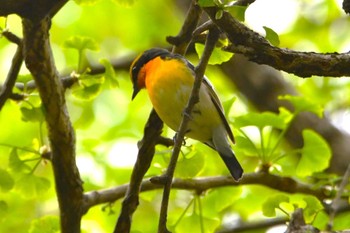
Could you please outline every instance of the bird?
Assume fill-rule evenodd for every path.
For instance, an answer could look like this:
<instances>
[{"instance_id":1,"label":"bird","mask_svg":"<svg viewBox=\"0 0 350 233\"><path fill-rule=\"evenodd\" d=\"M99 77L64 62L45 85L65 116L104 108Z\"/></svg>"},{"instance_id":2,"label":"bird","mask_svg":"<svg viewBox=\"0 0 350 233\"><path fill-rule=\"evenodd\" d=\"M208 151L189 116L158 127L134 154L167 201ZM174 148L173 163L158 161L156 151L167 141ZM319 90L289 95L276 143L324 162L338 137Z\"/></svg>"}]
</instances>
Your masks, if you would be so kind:
<instances>
[{"instance_id":1,"label":"bird","mask_svg":"<svg viewBox=\"0 0 350 233\"><path fill-rule=\"evenodd\" d=\"M153 48L145 51L135 58L130 67L130 76L133 86L132 101L135 98L141 89L146 89L150 100L154 109L162 121L169 127L176 132L179 128L183 117L184 111L189 99L195 79L195 68L186 58L181 55L169 52L168 50L160 48ZM243 176L243 169L237 159L230 145L229 138L234 144L235 140L228 122L224 114L222 104L212 85L206 76L204 76L199 91L199 102L195 104L191 113L185 136L199 141L216 150L236 182Z\"/></svg>"}]
</instances>

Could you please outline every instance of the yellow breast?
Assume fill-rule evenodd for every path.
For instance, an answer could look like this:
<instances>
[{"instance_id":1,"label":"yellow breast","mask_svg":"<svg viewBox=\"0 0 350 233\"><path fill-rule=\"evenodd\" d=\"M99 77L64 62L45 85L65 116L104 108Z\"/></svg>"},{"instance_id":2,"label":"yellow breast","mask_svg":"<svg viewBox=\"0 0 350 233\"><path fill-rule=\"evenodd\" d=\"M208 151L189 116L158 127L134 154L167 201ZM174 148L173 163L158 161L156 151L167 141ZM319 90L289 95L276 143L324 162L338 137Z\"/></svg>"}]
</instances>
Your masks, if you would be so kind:
<instances>
[{"instance_id":1,"label":"yellow breast","mask_svg":"<svg viewBox=\"0 0 350 233\"><path fill-rule=\"evenodd\" d=\"M163 58L157 57L145 65L144 70L146 74L145 77L145 85L154 108L163 122L175 131L177 131L181 122L184 109L187 104L192 88L194 80L194 72L181 60L173 58ZM188 132L186 136L203 142L210 141L212 137L213 129L222 123L219 115L204 85L202 85L199 93L200 101L195 106L191 115L191 120L188 126Z\"/></svg>"}]
</instances>

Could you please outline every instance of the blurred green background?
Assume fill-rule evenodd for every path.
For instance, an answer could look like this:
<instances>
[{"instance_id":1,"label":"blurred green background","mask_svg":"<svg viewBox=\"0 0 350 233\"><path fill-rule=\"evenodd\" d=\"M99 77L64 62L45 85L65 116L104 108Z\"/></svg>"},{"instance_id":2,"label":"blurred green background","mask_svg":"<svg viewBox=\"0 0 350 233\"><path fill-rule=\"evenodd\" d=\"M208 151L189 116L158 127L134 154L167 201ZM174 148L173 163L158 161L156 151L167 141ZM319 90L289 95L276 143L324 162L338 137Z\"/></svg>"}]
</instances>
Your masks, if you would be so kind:
<instances>
[{"instance_id":1,"label":"blurred green background","mask_svg":"<svg viewBox=\"0 0 350 233\"><path fill-rule=\"evenodd\" d=\"M177 34L181 27L190 1L122 0L112 1L108 0L88 1L68 1L54 18L50 33L52 46L57 68L63 77L75 72L82 73L81 86L76 85L66 92L68 109L77 134L77 162L84 184L85 191L103 189L128 183L137 152L137 141L141 139L144 126L151 108L146 92L142 93L131 103L132 88L127 69L116 70L112 73L90 76L81 68L128 60L144 50L153 47L169 47L164 37ZM8 100L0 114L0 232L56 232L58 228L58 210L50 162L40 158L40 153L47 149L47 134L41 111L38 92L28 92L28 99L20 102ZM350 47L348 30L350 22L341 10L339 1L328 0L256 1L246 12L246 24L260 33L264 33L262 26L268 26L279 34L280 46L298 50L319 52L348 51ZM176 232L201 232L199 214L203 217L205 232L212 232L223 223L230 224L237 222L263 219L262 206L269 196L277 192L263 186L253 185L238 187L228 187L211 190L200 196L188 191L172 191L169 212L169 223ZM301 93L326 109L328 114L334 117L334 122L345 130L350 131L348 110L350 87L348 79L300 79L284 73L289 82L293 84ZM184 178L229 174L216 153L202 144L188 140L177 167L176 176ZM235 87L226 83L220 69L210 65L206 73L216 88L225 106L233 106L226 109L231 123L235 118L254 111ZM132 232L155 232L158 224L159 208L162 192L159 190L141 193L140 205L134 215ZM112 232L119 212L121 201L94 207L83 217L82 228L85 233ZM2 37L0 41L0 82L4 83L16 46ZM170 156L171 149L159 146L147 177L163 174ZM20 18L11 14L7 19L0 18L0 27L21 36L22 32ZM246 172L253 172L261 160L256 157L247 157L237 154ZM83 51L72 48L78 44L77 40L90 42L90 48ZM31 78L23 66L18 82L27 83ZM323 227L328 216L322 213L317 215L315 225ZM347 216L339 216L335 226L341 228L350 226L345 224ZM259 135L255 129L245 131L254 141ZM282 169L295 175L287 165L293 158L281 163ZM289 196L297 202L306 197L296 194ZM164 134L172 138L175 133L165 127ZM191 55L190 59L196 64L198 57ZM277 216L285 216L280 211Z\"/></svg>"}]
</instances>

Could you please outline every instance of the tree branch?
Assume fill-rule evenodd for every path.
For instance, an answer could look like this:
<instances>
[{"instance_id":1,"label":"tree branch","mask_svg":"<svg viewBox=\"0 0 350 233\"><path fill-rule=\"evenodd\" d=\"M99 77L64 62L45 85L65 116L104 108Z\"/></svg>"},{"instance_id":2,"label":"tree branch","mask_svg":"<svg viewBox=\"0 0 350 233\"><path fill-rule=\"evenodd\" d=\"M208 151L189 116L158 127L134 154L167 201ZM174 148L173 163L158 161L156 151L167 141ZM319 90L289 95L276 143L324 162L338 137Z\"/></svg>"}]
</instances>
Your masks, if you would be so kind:
<instances>
[{"instance_id":1,"label":"tree branch","mask_svg":"<svg viewBox=\"0 0 350 233\"><path fill-rule=\"evenodd\" d=\"M234 5L239 6L248 6L256 1L254 0L237 0L234 4Z\"/></svg>"},{"instance_id":2,"label":"tree branch","mask_svg":"<svg viewBox=\"0 0 350 233\"><path fill-rule=\"evenodd\" d=\"M9 0L1 0L0 16L7 16L11 14L16 14L23 18L32 19L30 20L38 22L48 15L51 19L57 12L68 0L38 0L34 1L30 0L15 0L17 1Z\"/></svg>"},{"instance_id":3,"label":"tree branch","mask_svg":"<svg viewBox=\"0 0 350 233\"><path fill-rule=\"evenodd\" d=\"M12 64L8 73L6 80L4 84L0 89L0 112L7 99L11 97L12 91L14 86L21 67L23 62L22 49L22 42L20 38L19 38L15 35L9 32L3 32L2 35L12 42L16 43L18 46L16 51L12 60Z\"/></svg>"},{"instance_id":4,"label":"tree branch","mask_svg":"<svg viewBox=\"0 0 350 233\"><path fill-rule=\"evenodd\" d=\"M350 12L350 1L348 0L343 0L343 2L342 7L345 13L349 14Z\"/></svg>"},{"instance_id":5,"label":"tree branch","mask_svg":"<svg viewBox=\"0 0 350 233\"><path fill-rule=\"evenodd\" d=\"M272 219L267 219L259 221L252 221L240 223L239 225L230 227L231 228L224 228L217 231L215 232L218 233L228 233L249 232L259 231L260 232L265 232L267 231L262 231L263 229L267 229L274 226L279 225L285 224L288 220L287 218L276 218Z\"/></svg>"},{"instance_id":6,"label":"tree branch","mask_svg":"<svg viewBox=\"0 0 350 233\"><path fill-rule=\"evenodd\" d=\"M166 38L168 43L174 45L173 50L172 52L175 53L183 55L186 53L187 48L189 44L192 39L192 34L193 32L196 28L203 10L199 7L195 0L192 0L191 3L190 7L187 13L186 18L180 31L178 35L176 36L169 36Z\"/></svg>"},{"instance_id":7,"label":"tree branch","mask_svg":"<svg viewBox=\"0 0 350 233\"><path fill-rule=\"evenodd\" d=\"M61 227L61 232L66 233L71 233L80 232L80 224L81 220L83 203L83 193L82 184L76 164L75 159L75 136L73 127L72 127L65 102L64 89L59 79L58 73L56 69L49 40L49 29L52 21L48 17L38 22L36 20L26 19L22 19L23 29L23 54L27 68L29 69L34 78L40 95L45 112L45 117L47 125L52 154L52 162L59 207L60 207Z\"/></svg>"},{"instance_id":8,"label":"tree branch","mask_svg":"<svg viewBox=\"0 0 350 233\"><path fill-rule=\"evenodd\" d=\"M172 155L165 175L165 181L162 201L161 206L159 223L158 228L158 233L165 233L169 232L166 226L167 219L167 215L169 199L173 176L175 169L178 157L187 128L188 123L189 123L192 110L194 106L199 100L199 91L203 78L205 71L207 65L211 54L219 37L219 32L217 28L214 28L209 31L207 39L205 45L205 49L197 67L195 69L195 79L189 100L187 105L184 111L182 120L180 126L176 135L175 142Z\"/></svg>"},{"instance_id":9,"label":"tree branch","mask_svg":"<svg viewBox=\"0 0 350 233\"><path fill-rule=\"evenodd\" d=\"M126 195L122 204L122 208L116 225L114 231L116 233L126 233L130 232L132 216L136 209L139 203L139 195L141 183L143 178L150 166L155 152L155 147L160 136L163 128L163 123L160 119L156 112L152 110L147 123L144 130L144 135L142 140L138 143L139 150L136 163L133 169L129 185L123 187L127 187ZM91 195L86 194L86 211L91 205ZM116 193L118 190L112 191ZM97 194L95 191L93 195ZM101 195L97 195L98 198Z\"/></svg>"},{"instance_id":10,"label":"tree branch","mask_svg":"<svg viewBox=\"0 0 350 233\"><path fill-rule=\"evenodd\" d=\"M270 111L278 113L281 106L285 107L293 111L292 107L287 103L278 99L279 95L296 95L298 94L294 87L285 80L280 72L266 65L259 65L253 62L249 62L243 55L237 54L228 61L220 66L223 72L245 98L259 111ZM312 129L321 135L327 141L331 148L333 156L328 171L343 175L350 161L350 146L349 148L350 135L344 131L339 129L331 123L327 116L320 118L309 112L301 112L294 120L285 136L287 141L295 148L300 148L303 144L302 131L305 129Z\"/></svg>"},{"instance_id":11,"label":"tree branch","mask_svg":"<svg viewBox=\"0 0 350 233\"><path fill-rule=\"evenodd\" d=\"M1 34L3 36L9 41L18 45L18 46L22 46L22 39L16 35L9 31L8 30L4 30Z\"/></svg>"},{"instance_id":12,"label":"tree branch","mask_svg":"<svg viewBox=\"0 0 350 233\"><path fill-rule=\"evenodd\" d=\"M230 176L224 176L208 177L189 179L174 178L172 182L172 188L191 191L195 191L197 193L202 193L211 189L223 187L236 187L244 185L261 185L280 191L288 193L300 193L312 195L316 197L321 201L327 198L331 198L334 193L329 193L324 187L316 188L314 186L303 183L288 177L281 177L276 175L260 172L262 173L245 173L239 183L235 182ZM90 208L96 205L113 202L123 197L127 191L129 185L125 184L114 188L89 192L85 194L86 198L86 206ZM155 177L141 181L140 190L142 192L160 189L164 186L164 177Z\"/></svg>"},{"instance_id":13,"label":"tree branch","mask_svg":"<svg viewBox=\"0 0 350 233\"><path fill-rule=\"evenodd\" d=\"M285 233L319 233L320 231L311 225L307 225L305 222L304 216L303 213L303 209L299 208L297 208L291 215L289 225L288 223L288 227Z\"/></svg>"},{"instance_id":14,"label":"tree branch","mask_svg":"<svg viewBox=\"0 0 350 233\"><path fill-rule=\"evenodd\" d=\"M346 187L349 182L350 172L350 164L348 164L348 166L342 179L342 181L340 185L336 195L330 206L330 215L329 220L327 226L327 230L330 231L331 231L333 227L334 219L338 210L339 209L343 193L345 191Z\"/></svg>"},{"instance_id":15,"label":"tree branch","mask_svg":"<svg viewBox=\"0 0 350 233\"><path fill-rule=\"evenodd\" d=\"M0 15L1 16L6 16L12 14L19 14L19 12L23 11L23 8L32 0L20 0L16 1L8 0L4 0L1 2Z\"/></svg>"},{"instance_id":16,"label":"tree branch","mask_svg":"<svg viewBox=\"0 0 350 233\"><path fill-rule=\"evenodd\" d=\"M221 18L215 18L218 8L212 7L203 8L215 24L225 33L232 44L226 48L226 50L235 53L239 53L244 55L251 61L261 64L265 64L273 67L277 69L303 77L309 77L313 75L332 77L350 76L350 53L329 53L299 52L287 49L280 48L272 46L265 38L248 28L231 16L228 12L224 12Z\"/></svg>"},{"instance_id":17,"label":"tree branch","mask_svg":"<svg viewBox=\"0 0 350 233\"><path fill-rule=\"evenodd\" d=\"M67 75L59 78L61 83L65 90L66 89L72 87L77 81L78 83L79 78L74 76ZM24 84L25 83L17 82L15 85L16 88L22 91L26 90L27 91L34 91L37 87L37 86L34 80L31 80Z\"/></svg>"}]
</instances>

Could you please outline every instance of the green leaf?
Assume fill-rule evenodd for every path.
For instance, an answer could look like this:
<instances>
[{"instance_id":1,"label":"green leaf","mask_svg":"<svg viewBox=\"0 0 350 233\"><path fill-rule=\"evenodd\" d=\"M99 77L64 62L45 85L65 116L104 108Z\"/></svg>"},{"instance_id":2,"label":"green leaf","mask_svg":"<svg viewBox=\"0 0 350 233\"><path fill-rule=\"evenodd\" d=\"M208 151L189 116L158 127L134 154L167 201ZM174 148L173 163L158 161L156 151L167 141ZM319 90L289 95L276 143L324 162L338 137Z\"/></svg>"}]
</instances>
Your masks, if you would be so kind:
<instances>
[{"instance_id":1,"label":"green leaf","mask_svg":"<svg viewBox=\"0 0 350 233\"><path fill-rule=\"evenodd\" d=\"M87 5L87 6L96 4L99 0L74 0L75 3L79 5L83 5L81 6Z\"/></svg>"},{"instance_id":2,"label":"green leaf","mask_svg":"<svg viewBox=\"0 0 350 233\"><path fill-rule=\"evenodd\" d=\"M3 32L6 28L6 23L7 25L6 20L7 22L7 17L1 16L0 17L0 34L3 33Z\"/></svg>"},{"instance_id":3,"label":"green leaf","mask_svg":"<svg viewBox=\"0 0 350 233\"><path fill-rule=\"evenodd\" d=\"M2 192L6 192L12 189L14 185L14 181L10 173L5 170L0 168L0 189Z\"/></svg>"},{"instance_id":4,"label":"green leaf","mask_svg":"<svg viewBox=\"0 0 350 233\"><path fill-rule=\"evenodd\" d=\"M334 218L334 223L332 229L335 231L333 232L347 233L349 232L350 226L350 220L349 222L350 217L350 213L347 211L344 213L339 213L337 214L335 220ZM333 222L333 219L332 220ZM345 229L347 230L344 230Z\"/></svg>"},{"instance_id":5,"label":"green leaf","mask_svg":"<svg viewBox=\"0 0 350 233\"><path fill-rule=\"evenodd\" d=\"M233 55L233 53L228 52L224 51L220 48L216 48L218 47L214 48L213 52L210 57L209 62L208 64L213 65L222 64L222 63L227 61L230 60ZM204 45L199 43L196 43L195 46L196 51L199 57L201 57L204 51Z\"/></svg>"},{"instance_id":6,"label":"green leaf","mask_svg":"<svg viewBox=\"0 0 350 233\"><path fill-rule=\"evenodd\" d=\"M284 119L284 120L287 124L290 123L294 116L294 114L284 107L279 107L279 116Z\"/></svg>"},{"instance_id":7,"label":"green leaf","mask_svg":"<svg viewBox=\"0 0 350 233\"><path fill-rule=\"evenodd\" d=\"M232 107L234 102L235 102L237 98L234 95L233 97L227 100L222 102L223 107L225 115L228 115L229 112Z\"/></svg>"},{"instance_id":8,"label":"green leaf","mask_svg":"<svg viewBox=\"0 0 350 233\"><path fill-rule=\"evenodd\" d=\"M324 170L324 169L328 168L331 157L331 150L329 146L325 140L321 136L315 132L311 130L304 130L303 133L304 145L301 152L302 154L299 162L296 169L297 175L303 177L310 176L315 172L319 172Z\"/></svg>"},{"instance_id":9,"label":"green leaf","mask_svg":"<svg viewBox=\"0 0 350 233\"><path fill-rule=\"evenodd\" d=\"M45 192L50 188L50 182L48 179L41 177L36 176L32 174L26 174L17 180L16 185L17 190L18 190L22 193L24 197L28 198L32 198Z\"/></svg>"},{"instance_id":10,"label":"green leaf","mask_svg":"<svg viewBox=\"0 0 350 233\"><path fill-rule=\"evenodd\" d=\"M233 17L242 22L246 21L245 20L245 13L247 9L247 6L243 6L233 5L234 6L229 6L231 7L226 8L230 13Z\"/></svg>"},{"instance_id":11,"label":"green leaf","mask_svg":"<svg viewBox=\"0 0 350 233\"><path fill-rule=\"evenodd\" d=\"M297 113L304 111L312 112L313 113L317 115L321 118L323 116L323 112L324 110L320 105L313 102L309 99L303 96L298 96L286 95L284 96L279 96L279 99L284 100L288 100L294 107L294 112Z\"/></svg>"},{"instance_id":12,"label":"green leaf","mask_svg":"<svg viewBox=\"0 0 350 233\"><path fill-rule=\"evenodd\" d=\"M274 127L278 129L284 129L286 126L285 120L284 120L283 116L281 116L271 112L265 112L261 113L249 113L245 115L236 118L235 121L235 125L238 127L255 126L259 128L260 129L264 128L266 126L270 126Z\"/></svg>"},{"instance_id":13,"label":"green leaf","mask_svg":"<svg viewBox=\"0 0 350 233\"><path fill-rule=\"evenodd\" d=\"M185 232L200 233L201 226L200 223L200 217L198 214L194 213L192 214L184 217L174 230L174 232ZM209 218L204 216L202 217L203 221L203 224L204 232L207 233L215 232L215 230L220 224L220 223L219 219L215 218Z\"/></svg>"},{"instance_id":14,"label":"green leaf","mask_svg":"<svg viewBox=\"0 0 350 233\"><path fill-rule=\"evenodd\" d=\"M101 145L102 138L86 138L81 140L83 148L87 151L92 153L95 149L97 146Z\"/></svg>"},{"instance_id":15,"label":"green leaf","mask_svg":"<svg viewBox=\"0 0 350 233\"><path fill-rule=\"evenodd\" d=\"M28 171L32 168L26 164L26 163L21 160L20 159L18 155L17 150L16 148L15 148L11 150L9 158L9 168L15 172L17 173L19 172Z\"/></svg>"},{"instance_id":16,"label":"green leaf","mask_svg":"<svg viewBox=\"0 0 350 233\"><path fill-rule=\"evenodd\" d=\"M175 176L185 178L192 178L199 174L202 170L204 166L205 162L203 153L199 153L196 151L191 151L191 152L181 157L181 158L177 163L175 174Z\"/></svg>"},{"instance_id":17,"label":"green leaf","mask_svg":"<svg viewBox=\"0 0 350 233\"><path fill-rule=\"evenodd\" d=\"M132 6L135 2L135 0L114 0L115 2L121 5L126 6Z\"/></svg>"},{"instance_id":18,"label":"green leaf","mask_svg":"<svg viewBox=\"0 0 350 233\"><path fill-rule=\"evenodd\" d=\"M312 196L307 196L302 199L306 202L307 205L304 209L304 216L306 223L312 223L319 212L324 209L324 208L321 202L316 197Z\"/></svg>"},{"instance_id":19,"label":"green leaf","mask_svg":"<svg viewBox=\"0 0 350 233\"><path fill-rule=\"evenodd\" d=\"M22 106L20 109L20 110L22 114L22 120L26 122L43 122L44 120L44 111L42 106L38 107L30 107L30 108Z\"/></svg>"},{"instance_id":20,"label":"green leaf","mask_svg":"<svg viewBox=\"0 0 350 233\"><path fill-rule=\"evenodd\" d=\"M30 74L20 74L22 75L18 75L17 80L17 81L22 83L26 83L32 80L33 80L33 76Z\"/></svg>"},{"instance_id":21,"label":"green leaf","mask_svg":"<svg viewBox=\"0 0 350 233\"><path fill-rule=\"evenodd\" d=\"M235 149L237 149L246 156L258 156L259 152L254 144L248 138L241 136L237 135L236 137L235 135L236 146L239 147Z\"/></svg>"},{"instance_id":22,"label":"green leaf","mask_svg":"<svg viewBox=\"0 0 350 233\"><path fill-rule=\"evenodd\" d=\"M268 198L263 204L262 209L264 216L269 217L275 217L276 215L276 208L280 208L280 204L284 202L289 202L289 197L286 195L282 194L278 194Z\"/></svg>"},{"instance_id":23,"label":"green leaf","mask_svg":"<svg viewBox=\"0 0 350 233\"><path fill-rule=\"evenodd\" d=\"M94 106L90 104L86 104L83 108L82 113L81 113L79 118L74 122L74 125L76 129L85 129L87 128L94 122L95 118L95 113L93 107ZM101 143L100 140L99 142Z\"/></svg>"},{"instance_id":24,"label":"green leaf","mask_svg":"<svg viewBox=\"0 0 350 233\"><path fill-rule=\"evenodd\" d=\"M324 211L320 211L315 217L313 221L312 220L312 225L316 228L321 229L325 229L327 228L327 224L329 221L329 215ZM344 229L346 228L342 228L340 229Z\"/></svg>"},{"instance_id":25,"label":"green leaf","mask_svg":"<svg viewBox=\"0 0 350 233\"><path fill-rule=\"evenodd\" d=\"M90 101L91 100L95 98L101 91L101 84L98 83L87 86L83 86L82 89L78 90L74 92L73 91L74 96L82 100Z\"/></svg>"},{"instance_id":26,"label":"green leaf","mask_svg":"<svg viewBox=\"0 0 350 233\"><path fill-rule=\"evenodd\" d=\"M8 206L8 205L5 201L1 200L0 201L0 221L5 217L8 212L9 207Z\"/></svg>"},{"instance_id":27,"label":"green leaf","mask_svg":"<svg viewBox=\"0 0 350 233\"><path fill-rule=\"evenodd\" d=\"M218 20L222 18L223 14L224 11L222 9L218 9L218 10L215 15L215 19Z\"/></svg>"},{"instance_id":28,"label":"green leaf","mask_svg":"<svg viewBox=\"0 0 350 233\"><path fill-rule=\"evenodd\" d=\"M198 5L201 7L209 7L216 6L216 5L213 0L198 0Z\"/></svg>"},{"instance_id":29,"label":"green leaf","mask_svg":"<svg viewBox=\"0 0 350 233\"><path fill-rule=\"evenodd\" d=\"M268 27L264 26L263 27L264 29L266 34L265 37L272 45L277 46L281 43L280 42L278 34L272 29Z\"/></svg>"},{"instance_id":30,"label":"green leaf","mask_svg":"<svg viewBox=\"0 0 350 233\"><path fill-rule=\"evenodd\" d=\"M31 223L30 230L29 228L29 233L44 233L42 232L49 233L58 233L60 232L59 219L57 216L45 216L38 219L33 220Z\"/></svg>"},{"instance_id":31,"label":"green leaf","mask_svg":"<svg viewBox=\"0 0 350 233\"><path fill-rule=\"evenodd\" d=\"M77 98L82 100L89 101L97 97L99 93L100 93L102 89L102 85L104 82L105 78L101 75L92 75L84 74L80 76L80 80L81 80L79 88L78 88L71 93Z\"/></svg>"},{"instance_id":32,"label":"green leaf","mask_svg":"<svg viewBox=\"0 0 350 233\"><path fill-rule=\"evenodd\" d=\"M104 77L105 77L107 82L109 82L111 88L114 88L119 86L119 81L118 83L117 77L115 73L115 71L112 65L109 61L110 60L105 59L101 59L100 62L105 68L105 70Z\"/></svg>"},{"instance_id":33,"label":"green leaf","mask_svg":"<svg viewBox=\"0 0 350 233\"><path fill-rule=\"evenodd\" d=\"M203 208L203 214L208 217L217 217L219 212L220 213L226 209L231 207L235 202L239 200L242 194L242 188L224 187L222 188L211 189L201 200L203 204L202 206Z\"/></svg>"},{"instance_id":34,"label":"green leaf","mask_svg":"<svg viewBox=\"0 0 350 233\"><path fill-rule=\"evenodd\" d=\"M95 51L99 50L99 47L97 43L93 38L80 36L74 36L72 37L71 37L64 42L64 46L68 48L71 48L79 50L77 51L82 51L86 49L89 49Z\"/></svg>"}]
</instances>

